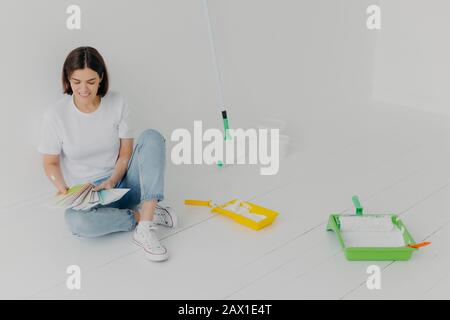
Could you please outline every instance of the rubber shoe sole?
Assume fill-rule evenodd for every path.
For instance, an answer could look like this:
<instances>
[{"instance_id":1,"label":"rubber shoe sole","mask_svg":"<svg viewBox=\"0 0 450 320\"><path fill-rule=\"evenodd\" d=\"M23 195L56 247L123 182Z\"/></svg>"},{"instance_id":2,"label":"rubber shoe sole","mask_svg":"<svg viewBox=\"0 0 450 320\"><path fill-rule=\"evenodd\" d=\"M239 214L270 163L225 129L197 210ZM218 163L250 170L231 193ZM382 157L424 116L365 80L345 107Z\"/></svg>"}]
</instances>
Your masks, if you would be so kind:
<instances>
[{"instance_id":1,"label":"rubber shoe sole","mask_svg":"<svg viewBox=\"0 0 450 320\"><path fill-rule=\"evenodd\" d=\"M167 250L165 247L165 253L161 254L156 254L149 252L137 241L136 241L133 236L133 243L137 246L141 248L144 252L147 259L152 261L159 262L167 260L169 257L169 255Z\"/></svg>"}]
</instances>

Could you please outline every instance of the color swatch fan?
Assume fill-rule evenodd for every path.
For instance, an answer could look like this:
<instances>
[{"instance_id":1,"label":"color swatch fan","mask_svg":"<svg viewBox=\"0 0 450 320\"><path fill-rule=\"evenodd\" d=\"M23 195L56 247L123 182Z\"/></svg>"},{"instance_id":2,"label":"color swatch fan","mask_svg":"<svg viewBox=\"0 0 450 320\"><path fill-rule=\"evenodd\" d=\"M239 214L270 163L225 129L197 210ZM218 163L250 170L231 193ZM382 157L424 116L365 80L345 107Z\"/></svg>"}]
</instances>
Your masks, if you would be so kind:
<instances>
[{"instance_id":1,"label":"color swatch fan","mask_svg":"<svg viewBox=\"0 0 450 320\"><path fill-rule=\"evenodd\" d=\"M96 186L91 183L84 183L86 184L81 184L71 187L65 195L58 195L47 201L46 205L55 208L67 209L71 208L75 210L87 210L97 205L105 205L121 199L130 189L122 188L105 189L97 191L92 190Z\"/></svg>"}]
</instances>

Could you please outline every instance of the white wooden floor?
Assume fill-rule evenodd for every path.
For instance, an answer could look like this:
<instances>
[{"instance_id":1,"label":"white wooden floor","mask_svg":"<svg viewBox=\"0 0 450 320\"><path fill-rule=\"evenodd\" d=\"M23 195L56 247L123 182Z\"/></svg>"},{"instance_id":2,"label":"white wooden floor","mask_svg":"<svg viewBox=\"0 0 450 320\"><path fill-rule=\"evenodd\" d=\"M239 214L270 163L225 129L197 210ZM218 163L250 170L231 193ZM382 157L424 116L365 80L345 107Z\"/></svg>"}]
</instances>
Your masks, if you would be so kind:
<instances>
[{"instance_id":1,"label":"white wooden floor","mask_svg":"<svg viewBox=\"0 0 450 320\"><path fill-rule=\"evenodd\" d=\"M1 257L0 298L75 299L111 298L140 299L405 299L450 298L450 120L434 114L399 107L380 106L346 114L338 112L308 120L315 125L288 128L294 140L292 153L282 161L279 174L275 176L259 176L259 167L235 166L222 169L205 166L168 166L166 203L176 207L182 224L177 230L158 230L172 256L164 263L150 263L130 241L131 233L115 234L101 238L80 240L71 236L65 226L62 212L42 207L40 198L25 202L21 205L1 209L0 240ZM348 212L352 210L351 197L358 194L366 211L399 214L417 242L427 240L433 244L416 252L409 262L350 262L346 260L333 234L324 231L329 213ZM183 199L190 198L228 200L236 197L243 198L278 211L280 215L273 225L259 231L250 230L223 217L209 213L208 208L184 208ZM66 286L66 267L75 264L82 269L81 290L68 290ZM370 290L366 288L367 267L374 264L382 269L381 290Z\"/></svg>"}]
</instances>

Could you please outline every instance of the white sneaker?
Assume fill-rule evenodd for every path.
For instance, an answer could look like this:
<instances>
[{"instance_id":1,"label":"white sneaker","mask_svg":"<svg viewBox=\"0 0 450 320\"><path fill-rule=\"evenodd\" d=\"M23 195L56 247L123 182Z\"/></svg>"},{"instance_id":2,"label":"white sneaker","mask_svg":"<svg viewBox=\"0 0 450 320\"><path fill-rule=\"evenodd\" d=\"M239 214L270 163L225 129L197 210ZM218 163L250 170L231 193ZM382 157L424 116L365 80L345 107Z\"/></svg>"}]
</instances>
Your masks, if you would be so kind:
<instances>
[{"instance_id":1,"label":"white sneaker","mask_svg":"<svg viewBox=\"0 0 450 320\"><path fill-rule=\"evenodd\" d=\"M176 215L174 211L171 207L166 207L160 206L157 204L155 208L155 210L153 220L154 223L160 225L170 228L176 228L178 225L178 220Z\"/></svg>"},{"instance_id":2,"label":"white sneaker","mask_svg":"<svg viewBox=\"0 0 450 320\"><path fill-rule=\"evenodd\" d=\"M146 254L147 259L154 261L163 261L168 259L168 252L166 248L161 244L156 234L155 230L157 229L151 221L148 226L139 227L139 224L136 228L133 235L133 240L135 244L143 248Z\"/></svg>"}]
</instances>

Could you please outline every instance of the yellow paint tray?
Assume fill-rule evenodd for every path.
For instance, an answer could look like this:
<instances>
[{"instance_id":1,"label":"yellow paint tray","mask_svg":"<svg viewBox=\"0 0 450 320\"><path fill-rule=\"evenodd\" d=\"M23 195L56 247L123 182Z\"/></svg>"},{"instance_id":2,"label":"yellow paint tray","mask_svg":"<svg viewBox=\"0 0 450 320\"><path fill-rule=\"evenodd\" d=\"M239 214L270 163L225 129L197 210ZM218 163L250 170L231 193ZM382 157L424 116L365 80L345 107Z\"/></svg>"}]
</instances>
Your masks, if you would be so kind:
<instances>
[{"instance_id":1,"label":"yellow paint tray","mask_svg":"<svg viewBox=\"0 0 450 320\"><path fill-rule=\"evenodd\" d=\"M244 201L242 203L248 206L250 214L254 214L259 215L264 217L260 221L256 221L245 216L245 215L226 209L230 204L235 204L238 199L234 199L224 204L219 205L212 201L196 200L189 199L184 202L187 205L207 206L211 208L211 212L218 213L222 214L232 219L238 223L248 227L254 230L259 230L271 224L278 215L279 213L275 211L262 207L250 202Z\"/></svg>"}]
</instances>

